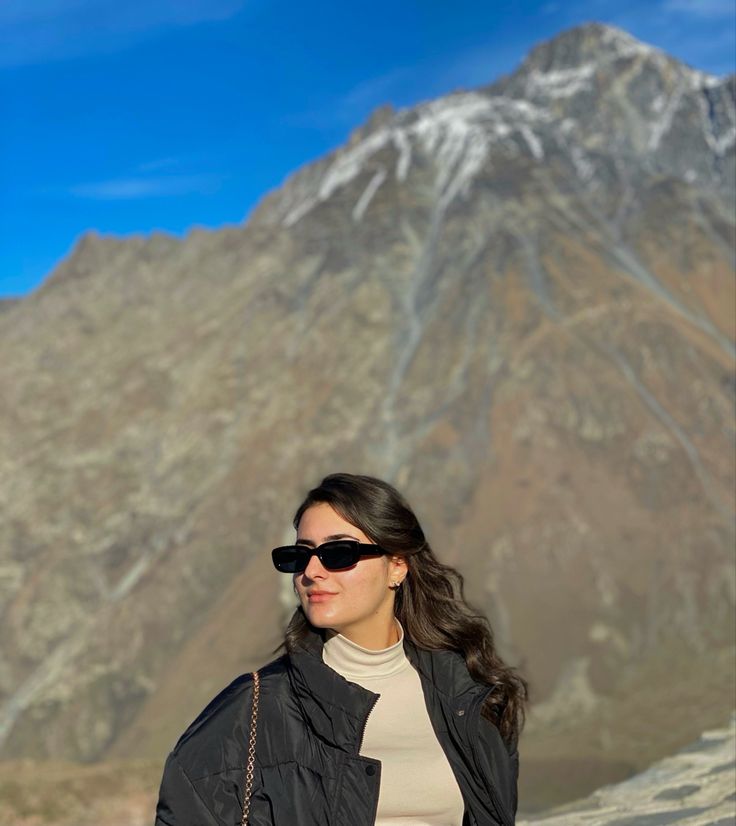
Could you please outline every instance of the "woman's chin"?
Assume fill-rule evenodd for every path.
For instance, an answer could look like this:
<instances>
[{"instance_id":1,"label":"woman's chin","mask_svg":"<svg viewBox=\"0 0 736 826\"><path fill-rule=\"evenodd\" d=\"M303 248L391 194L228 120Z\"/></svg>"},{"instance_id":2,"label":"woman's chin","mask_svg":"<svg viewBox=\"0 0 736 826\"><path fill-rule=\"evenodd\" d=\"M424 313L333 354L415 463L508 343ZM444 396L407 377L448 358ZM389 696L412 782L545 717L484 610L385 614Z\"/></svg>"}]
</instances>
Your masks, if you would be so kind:
<instances>
[{"instance_id":1,"label":"woman's chin","mask_svg":"<svg viewBox=\"0 0 736 826\"><path fill-rule=\"evenodd\" d=\"M306 617L310 624L316 628L324 629L333 627L336 618L333 612L322 609L318 606L309 606L305 611Z\"/></svg>"}]
</instances>

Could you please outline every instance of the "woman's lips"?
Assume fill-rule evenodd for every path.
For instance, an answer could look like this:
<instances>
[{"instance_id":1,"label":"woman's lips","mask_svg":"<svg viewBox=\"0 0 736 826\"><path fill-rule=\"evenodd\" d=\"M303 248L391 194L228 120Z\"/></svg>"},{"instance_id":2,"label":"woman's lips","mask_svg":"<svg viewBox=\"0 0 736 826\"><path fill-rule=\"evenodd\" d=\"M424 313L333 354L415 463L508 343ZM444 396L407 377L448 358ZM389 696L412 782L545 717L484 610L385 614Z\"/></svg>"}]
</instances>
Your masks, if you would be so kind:
<instances>
[{"instance_id":1,"label":"woman's lips","mask_svg":"<svg viewBox=\"0 0 736 826\"><path fill-rule=\"evenodd\" d=\"M309 603L316 603L323 602L328 600L336 594L329 592L315 592L308 594Z\"/></svg>"}]
</instances>

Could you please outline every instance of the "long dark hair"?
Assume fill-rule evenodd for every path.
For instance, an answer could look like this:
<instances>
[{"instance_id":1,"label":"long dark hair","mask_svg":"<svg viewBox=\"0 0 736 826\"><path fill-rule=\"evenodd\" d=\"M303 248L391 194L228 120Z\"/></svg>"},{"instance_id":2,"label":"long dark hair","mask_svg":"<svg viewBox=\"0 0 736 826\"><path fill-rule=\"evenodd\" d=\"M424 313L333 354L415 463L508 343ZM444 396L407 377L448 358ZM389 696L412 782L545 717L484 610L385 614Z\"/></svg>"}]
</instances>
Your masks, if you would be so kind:
<instances>
[{"instance_id":1,"label":"long dark hair","mask_svg":"<svg viewBox=\"0 0 736 826\"><path fill-rule=\"evenodd\" d=\"M345 520L362 531L370 540L396 556L406 558L408 572L400 589L396 592L395 611L408 639L420 648L433 650L446 649L462 653L471 676L477 681L493 688L482 709L482 715L494 723L507 744L516 744L524 722L528 688L527 682L512 668L506 665L496 652L492 629L487 618L472 608L465 599L463 577L457 570L438 561L427 541L416 516L402 495L388 483L368 476L337 473L325 477L319 486L310 491L296 512L293 522L296 530L303 513L314 504L327 503ZM284 645L288 653L299 648L312 627L299 607L293 616L286 631Z\"/></svg>"}]
</instances>

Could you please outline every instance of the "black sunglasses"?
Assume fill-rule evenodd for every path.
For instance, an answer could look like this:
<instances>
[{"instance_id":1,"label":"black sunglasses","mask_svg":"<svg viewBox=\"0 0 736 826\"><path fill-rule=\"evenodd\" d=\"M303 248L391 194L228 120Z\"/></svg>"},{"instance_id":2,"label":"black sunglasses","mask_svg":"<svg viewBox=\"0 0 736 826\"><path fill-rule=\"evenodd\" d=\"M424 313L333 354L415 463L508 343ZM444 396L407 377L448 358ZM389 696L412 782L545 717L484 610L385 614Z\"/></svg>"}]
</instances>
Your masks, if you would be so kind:
<instances>
[{"instance_id":1,"label":"black sunglasses","mask_svg":"<svg viewBox=\"0 0 736 826\"><path fill-rule=\"evenodd\" d=\"M323 566L329 570L338 570L350 567L356 564L362 555L380 555L389 553L377 545L362 543L352 540L337 540L327 542L315 548L304 545L292 545L279 547L272 550L273 563L277 570L286 573L300 573L304 571L313 555L317 555Z\"/></svg>"}]
</instances>

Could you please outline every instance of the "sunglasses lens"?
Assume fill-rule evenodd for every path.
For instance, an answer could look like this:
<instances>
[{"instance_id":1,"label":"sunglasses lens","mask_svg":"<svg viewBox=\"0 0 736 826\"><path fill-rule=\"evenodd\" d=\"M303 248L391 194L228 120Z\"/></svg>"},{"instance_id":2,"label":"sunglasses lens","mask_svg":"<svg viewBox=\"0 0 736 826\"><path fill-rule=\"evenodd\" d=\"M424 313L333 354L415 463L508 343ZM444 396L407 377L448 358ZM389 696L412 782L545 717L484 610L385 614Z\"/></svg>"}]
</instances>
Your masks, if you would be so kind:
<instances>
[{"instance_id":1,"label":"sunglasses lens","mask_svg":"<svg viewBox=\"0 0 736 826\"><path fill-rule=\"evenodd\" d=\"M280 572L290 573L301 572L306 568L309 558L309 554L307 550L293 546L287 546L272 550L272 557L274 565Z\"/></svg>"},{"instance_id":2,"label":"sunglasses lens","mask_svg":"<svg viewBox=\"0 0 736 826\"><path fill-rule=\"evenodd\" d=\"M340 541L327 542L319 548L319 558L326 569L332 570L336 570L349 567L357 563L360 557L360 550L358 542Z\"/></svg>"}]
</instances>

